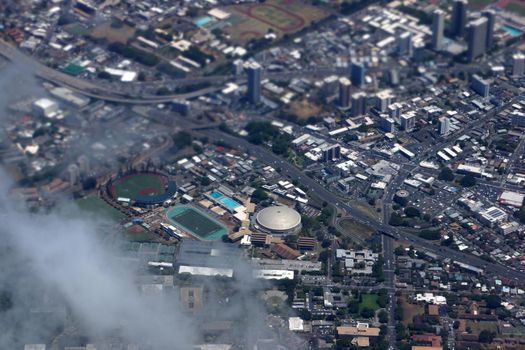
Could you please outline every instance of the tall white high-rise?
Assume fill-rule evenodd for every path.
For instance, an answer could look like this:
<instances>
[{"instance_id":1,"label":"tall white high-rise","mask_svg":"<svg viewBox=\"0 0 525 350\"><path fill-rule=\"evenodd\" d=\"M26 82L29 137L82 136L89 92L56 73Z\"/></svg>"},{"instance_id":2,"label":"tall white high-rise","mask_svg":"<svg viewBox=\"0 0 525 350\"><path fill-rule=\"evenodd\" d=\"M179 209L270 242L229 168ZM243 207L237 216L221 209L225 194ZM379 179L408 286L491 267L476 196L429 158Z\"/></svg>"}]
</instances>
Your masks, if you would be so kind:
<instances>
[{"instance_id":1,"label":"tall white high-rise","mask_svg":"<svg viewBox=\"0 0 525 350\"><path fill-rule=\"evenodd\" d=\"M442 116L444 117L439 118L439 125L438 123L439 133L441 135L445 135L449 134L450 130L450 120L448 117Z\"/></svg>"},{"instance_id":2,"label":"tall white high-rise","mask_svg":"<svg viewBox=\"0 0 525 350\"><path fill-rule=\"evenodd\" d=\"M445 15L444 11L438 9L434 12L433 16L432 31L432 48L436 50L441 50L443 47L444 29Z\"/></svg>"},{"instance_id":3,"label":"tall white high-rise","mask_svg":"<svg viewBox=\"0 0 525 350\"><path fill-rule=\"evenodd\" d=\"M78 157L77 161L80 171L83 175L86 175L90 170L90 162L87 156L86 155L82 155Z\"/></svg>"},{"instance_id":4,"label":"tall white high-rise","mask_svg":"<svg viewBox=\"0 0 525 350\"><path fill-rule=\"evenodd\" d=\"M70 164L67 169L68 175L68 179L69 183L73 186L74 185L79 181L80 175L80 171L79 167L75 164Z\"/></svg>"},{"instance_id":5,"label":"tall white high-rise","mask_svg":"<svg viewBox=\"0 0 525 350\"><path fill-rule=\"evenodd\" d=\"M513 65L512 68L512 76L517 77L522 77L525 73L525 55L522 53L517 53L512 56Z\"/></svg>"},{"instance_id":6,"label":"tall white high-rise","mask_svg":"<svg viewBox=\"0 0 525 350\"><path fill-rule=\"evenodd\" d=\"M412 131L414 129L415 125L415 115L411 114L402 114L400 118L400 125L402 129L408 132Z\"/></svg>"},{"instance_id":7,"label":"tall white high-rise","mask_svg":"<svg viewBox=\"0 0 525 350\"><path fill-rule=\"evenodd\" d=\"M486 44L488 28L488 19L485 17L479 17L469 23L468 28L468 32L467 36L468 42L467 58L469 62L471 62L478 57L486 53Z\"/></svg>"},{"instance_id":8,"label":"tall white high-rise","mask_svg":"<svg viewBox=\"0 0 525 350\"><path fill-rule=\"evenodd\" d=\"M413 53L413 48L412 33L408 31L401 33L398 38L398 51L399 55L411 57Z\"/></svg>"}]
</instances>

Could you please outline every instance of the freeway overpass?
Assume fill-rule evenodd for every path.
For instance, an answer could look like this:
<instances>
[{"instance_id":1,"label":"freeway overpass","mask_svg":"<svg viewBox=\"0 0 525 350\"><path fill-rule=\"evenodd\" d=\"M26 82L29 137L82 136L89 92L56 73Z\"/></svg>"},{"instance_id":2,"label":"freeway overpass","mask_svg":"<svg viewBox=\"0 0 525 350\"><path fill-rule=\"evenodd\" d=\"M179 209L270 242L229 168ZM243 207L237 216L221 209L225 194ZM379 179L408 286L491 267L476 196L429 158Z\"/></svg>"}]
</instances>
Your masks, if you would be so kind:
<instances>
[{"instance_id":1,"label":"freeway overpass","mask_svg":"<svg viewBox=\"0 0 525 350\"><path fill-rule=\"evenodd\" d=\"M8 60L17 64L23 64L24 69L31 67L35 75L44 80L67 87L76 92L88 97L117 103L130 104L155 104L171 102L176 99L191 99L214 92L220 91L223 87L212 86L186 93L163 95L164 96L138 94L131 91L149 89L157 89L161 87L168 87L172 88L189 84L206 83L222 85L228 81L244 84L246 80L246 76L220 75L181 78L164 81L127 83L123 84L115 83L108 83L104 85L94 81L74 77L46 66L33 58L25 54L17 48L4 41L0 40L0 55ZM307 68L300 70L272 72L263 72L263 78L280 80L285 79L312 77L320 77L334 75L347 75L347 67L324 67ZM368 70L369 73L387 71L398 66L391 64L378 67L373 67Z\"/></svg>"},{"instance_id":2,"label":"freeway overpass","mask_svg":"<svg viewBox=\"0 0 525 350\"><path fill-rule=\"evenodd\" d=\"M133 96L127 93L119 92L115 87L105 86L83 79L76 78L50 68L28 56L4 41L0 40L0 55L12 62L23 65L24 69L31 69L37 77L55 84L67 87L74 91L86 96L97 99L113 102L127 104L154 104L170 102L176 99L189 99L201 96L222 89L215 87L210 87L183 94L175 94L162 96L148 95L139 95Z\"/></svg>"}]
</instances>

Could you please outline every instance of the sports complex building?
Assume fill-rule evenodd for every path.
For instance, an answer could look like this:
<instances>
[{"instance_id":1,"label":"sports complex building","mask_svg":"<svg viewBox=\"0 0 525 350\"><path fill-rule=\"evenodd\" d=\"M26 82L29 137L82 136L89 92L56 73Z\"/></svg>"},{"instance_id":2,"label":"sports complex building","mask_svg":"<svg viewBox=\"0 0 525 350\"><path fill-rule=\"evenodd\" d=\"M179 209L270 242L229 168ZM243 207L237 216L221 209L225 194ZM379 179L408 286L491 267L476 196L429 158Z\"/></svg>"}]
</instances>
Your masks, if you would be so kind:
<instances>
[{"instance_id":1,"label":"sports complex building","mask_svg":"<svg viewBox=\"0 0 525 350\"><path fill-rule=\"evenodd\" d=\"M300 214L295 210L286 206L271 206L263 209L258 212L255 217L254 226L261 231L277 235L286 235L299 233L302 227Z\"/></svg>"},{"instance_id":2,"label":"sports complex building","mask_svg":"<svg viewBox=\"0 0 525 350\"><path fill-rule=\"evenodd\" d=\"M140 207L149 207L161 204L175 195L177 188L175 181L168 176L159 172L131 172L118 177L109 181L106 186L107 194L114 200L120 203Z\"/></svg>"}]
</instances>

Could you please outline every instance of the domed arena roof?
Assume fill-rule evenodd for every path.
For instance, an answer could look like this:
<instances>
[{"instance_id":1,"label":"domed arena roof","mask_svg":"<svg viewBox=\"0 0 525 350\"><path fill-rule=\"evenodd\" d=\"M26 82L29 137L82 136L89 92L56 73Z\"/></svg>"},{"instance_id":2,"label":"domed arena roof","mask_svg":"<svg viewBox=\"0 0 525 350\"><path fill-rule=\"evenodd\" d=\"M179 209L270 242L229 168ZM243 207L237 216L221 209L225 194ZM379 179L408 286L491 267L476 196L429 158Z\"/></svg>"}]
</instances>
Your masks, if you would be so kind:
<instances>
[{"instance_id":1,"label":"domed arena roof","mask_svg":"<svg viewBox=\"0 0 525 350\"><path fill-rule=\"evenodd\" d=\"M286 206L272 206L263 209L257 213L256 219L258 224L271 231L286 231L291 230L295 228L301 224L301 217L299 213L295 210Z\"/></svg>"}]
</instances>

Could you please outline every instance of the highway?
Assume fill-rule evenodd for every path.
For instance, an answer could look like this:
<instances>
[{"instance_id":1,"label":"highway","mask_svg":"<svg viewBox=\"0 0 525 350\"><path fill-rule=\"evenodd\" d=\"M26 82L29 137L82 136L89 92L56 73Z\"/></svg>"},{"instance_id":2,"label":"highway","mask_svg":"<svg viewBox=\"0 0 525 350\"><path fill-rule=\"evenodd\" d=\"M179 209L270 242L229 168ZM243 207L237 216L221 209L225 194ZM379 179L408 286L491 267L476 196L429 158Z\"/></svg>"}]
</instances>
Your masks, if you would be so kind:
<instances>
[{"instance_id":1,"label":"highway","mask_svg":"<svg viewBox=\"0 0 525 350\"><path fill-rule=\"evenodd\" d=\"M4 41L0 40L0 55L12 62L18 65L23 65L24 69L31 69L37 77L61 86L67 87L76 92L89 97L112 102L127 104L154 104L171 102L176 99L189 99L197 97L221 90L223 87L209 87L191 92L182 94L176 94L159 96L153 95L139 95L133 96L126 93L119 92L119 89L109 83L106 86L78 78L73 77L48 67L41 63L26 55L16 48Z\"/></svg>"},{"instance_id":2,"label":"highway","mask_svg":"<svg viewBox=\"0 0 525 350\"><path fill-rule=\"evenodd\" d=\"M8 60L17 64L22 64L26 67L31 67L35 75L42 79L68 88L85 96L110 102L137 105L166 103L178 99L182 100L194 98L222 90L225 83L229 81L243 84L247 81L245 75L235 76L231 75L193 76L185 78L159 81L149 83L145 82L129 83L122 84L118 83L101 83L71 76L46 66L3 40L0 40L0 55ZM306 68L302 70L271 72L263 72L262 78L277 80L310 77L317 77L346 74L348 70L344 67L331 67ZM178 86L199 83L208 83L217 84L221 86L211 86L186 93L163 95L152 95L138 94L134 91L140 90L155 89L162 87L174 88ZM391 64L385 66L369 68L368 73L390 70L395 65Z\"/></svg>"},{"instance_id":3,"label":"highway","mask_svg":"<svg viewBox=\"0 0 525 350\"><path fill-rule=\"evenodd\" d=\"M395 267L394 244L394 239L386 235L382 235L382 241L384 264L383 270L385 282L384 283L386 290L387 288L388 302L386 307L386 311L388 315L387 336L390 350L396 347L396 329L395 310L397 306L395 292Z\"/></svg>"},{"instance_id":4,"label":"highway","mask_svg":"<svg viewBox=\"0 0 525 350\"><path fill-rule=\"evenodd\" d=\"M281 174L299 182L307 189L309 193L337 207L338 209L346 212L351 216L381 233L393 237L397 239L406 240L416 247L425 252L434 254L443 258L447 258L477 267L483 269L486 276L492 275L513 280L517 283L522 283L525 279L525 273L513 270L500 264L492 263L486 261L480 258L445 247L436 244L383 223L370 217L361 211L342 201L337 196L326 189L324 185L307 176L301 171L283 159L262 147L250 143L244 139L227 134L215 129L200 130L199 133L208 137L210 141L224 141L232 147L239 149L256 156L262 161L280 169Z\"/></svg>"}]
</instances>

